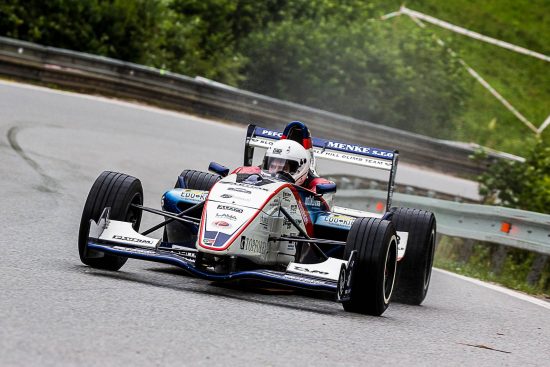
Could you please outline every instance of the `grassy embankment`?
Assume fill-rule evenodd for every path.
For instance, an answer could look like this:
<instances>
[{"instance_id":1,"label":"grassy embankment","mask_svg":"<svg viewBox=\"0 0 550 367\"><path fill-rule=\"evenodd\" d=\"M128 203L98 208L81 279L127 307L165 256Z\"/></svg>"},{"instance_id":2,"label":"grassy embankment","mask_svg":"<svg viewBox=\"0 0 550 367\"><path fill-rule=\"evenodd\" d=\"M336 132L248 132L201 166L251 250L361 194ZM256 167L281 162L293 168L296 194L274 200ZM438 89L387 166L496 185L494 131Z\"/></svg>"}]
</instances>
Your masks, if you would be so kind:
<instances>
[{"instance_id":1,"label":"grassy embankment","mask_svg":"<svg viewBox=\"0 0 550 367\"><path fill-rule=\"evenodd\" d=\"M433 33L445 41L476 71L519 111L538 128L550 114L550 63L460 35L427 23L426 31ZM410 0L405 4L408 8L413 9L479 33L523 47L546 55L550 55L550 2L543 0L524 1L510 0L490 0L481 2L468 0L457 0L446 2L435 0ZM471 96L466 102L465 112L459 119L456 129L456 140L477 143L488 147L521 155L534 140L534 134L486 90L476 82ZM384 11L390 12L399 8L401 2L394 1L384 5ZM412 21L405 16L393 20L403 27L411 26ZM543 132L543 139L550 144L550 127Z\"/></svg>"}]
</instances>

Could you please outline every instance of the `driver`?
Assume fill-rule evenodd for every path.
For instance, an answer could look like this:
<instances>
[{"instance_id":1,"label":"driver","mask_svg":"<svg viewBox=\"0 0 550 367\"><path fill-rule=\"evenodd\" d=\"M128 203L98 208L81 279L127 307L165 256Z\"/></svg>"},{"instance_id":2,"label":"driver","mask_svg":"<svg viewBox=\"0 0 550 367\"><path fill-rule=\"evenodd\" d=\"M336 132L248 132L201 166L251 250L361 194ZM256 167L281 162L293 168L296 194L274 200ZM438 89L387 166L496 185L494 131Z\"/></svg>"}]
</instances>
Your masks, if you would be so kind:
<instances>
[{"instance_id":1,"label":"driver","mask_svg":"<svg viewBox=\"0 0 550 367\"><path fill-rule=\"evenodd\" d=\"M273 145L268 148L265 154L261 169L264 174L274 176L279 172L284 172L290 175L294 180L297 185L303 185L307 178L310 167L311 156L303 146L292 140L285 139L276 141Z\"/></svg>"}]
</instances>

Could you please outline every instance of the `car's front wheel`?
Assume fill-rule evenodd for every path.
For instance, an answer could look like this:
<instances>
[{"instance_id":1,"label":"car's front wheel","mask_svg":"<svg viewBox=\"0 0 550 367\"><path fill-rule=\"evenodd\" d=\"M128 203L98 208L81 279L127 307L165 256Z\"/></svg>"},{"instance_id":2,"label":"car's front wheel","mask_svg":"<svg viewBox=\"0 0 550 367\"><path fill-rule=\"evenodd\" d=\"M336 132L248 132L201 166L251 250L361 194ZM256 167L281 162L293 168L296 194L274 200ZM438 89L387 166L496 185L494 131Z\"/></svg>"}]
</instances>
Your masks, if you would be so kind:
<instances>
[{"instance_id":1,"label":"car's front wheel","mask_svg":"<svg viewBox=\"0 0 550 367\"><path fill-rule=\"evenodd\" d=\"M379 316L387 309L391 299L396 275L397 259L397 237L393 224L389 221L372 218L359 218L353 224L348 235L345 250L345 259L349 258L352 252L357 250L357 255L351 276L351 288L350 299L343 302L343 307L347 311Z\"/></svg>"},{"instance_id":2,"label":"car's front wheel","mask_svg":"<svg viewBox=\"0 0 550 367\"><path fill-rule=\"evenodd\" d=\"M100 216L105 208L110 207L110 219L122 221L131 222L134 229L138 232L142 214L142 211L132 206L132 204L143 205L143 191L141 183L137 178L124 174L115 172L105 171L96 179L88 195L82 214L79 232L78 243L79 256L82 262L87 265L96 268L115 271L120 269L126 262L128 258L111 254L106 254L94 251L88 249L88 238L90 226L90 220L98 221Z\"/></svg>"}]
</instances>

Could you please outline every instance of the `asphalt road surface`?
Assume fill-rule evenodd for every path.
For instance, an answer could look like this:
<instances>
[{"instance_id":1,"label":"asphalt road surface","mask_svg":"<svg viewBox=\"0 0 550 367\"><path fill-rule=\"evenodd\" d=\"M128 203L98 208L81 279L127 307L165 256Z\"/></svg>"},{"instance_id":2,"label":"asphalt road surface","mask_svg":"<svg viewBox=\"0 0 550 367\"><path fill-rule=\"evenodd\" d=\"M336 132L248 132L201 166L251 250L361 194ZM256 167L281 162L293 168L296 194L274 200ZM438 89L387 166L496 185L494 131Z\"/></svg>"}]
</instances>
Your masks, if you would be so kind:
<instances>
[{"instance_id":1,"label":"asphalt road surface","mask_svg":"<svg viewBox=\"0 0 550 367\"><path fill-rule=\"evenodd\" d=\"M172 186L178 173L185 168L204 169L212 159L233 167L241 162L244 127L217 123L182 114L0 81L0 340L0 366L165 366L169 365L218 366L246 365L251 366L336 366L397 365L550 366L550 309L547 305L491 289L442 272L434 272L428 298L421 307L392 304L382 317L369 317L344 312L340 305L327 299L289 292L277 292L221 286L186 276L174 267L131 260L118 272L100 271L81 265L77 252L77 235L81 212L88 190L99 173L106 169L129 173L141 179L145 190L145 205L158 207L161 194ZM151 218L142 225L155 224Z\"/></svg>"}]
</instances>

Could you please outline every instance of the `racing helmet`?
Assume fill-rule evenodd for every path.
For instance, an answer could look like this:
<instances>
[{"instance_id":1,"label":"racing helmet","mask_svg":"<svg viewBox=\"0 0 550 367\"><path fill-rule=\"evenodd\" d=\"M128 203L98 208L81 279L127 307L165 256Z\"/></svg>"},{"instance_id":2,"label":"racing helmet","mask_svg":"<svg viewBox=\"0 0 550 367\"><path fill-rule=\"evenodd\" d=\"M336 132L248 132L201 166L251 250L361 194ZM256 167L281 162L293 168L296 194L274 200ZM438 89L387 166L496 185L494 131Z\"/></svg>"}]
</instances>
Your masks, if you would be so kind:
<instances>
[{"instance_id":1,"label":"racing helmet","mask_svg":"<svg viewBox=\"0 0 550 367\"><path fill-rule=\"evenodd\" d=\"M269 147L265 154L261 168L265 174L274 175L278 172L282 171L291 175L297 185L302 185L307 178L310 166L310 155L304 147L298 143L292 140L285 139L283 140L279 140Z\"/></svg>"}]
</instances>

